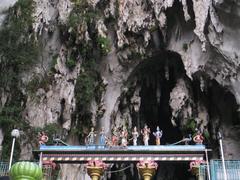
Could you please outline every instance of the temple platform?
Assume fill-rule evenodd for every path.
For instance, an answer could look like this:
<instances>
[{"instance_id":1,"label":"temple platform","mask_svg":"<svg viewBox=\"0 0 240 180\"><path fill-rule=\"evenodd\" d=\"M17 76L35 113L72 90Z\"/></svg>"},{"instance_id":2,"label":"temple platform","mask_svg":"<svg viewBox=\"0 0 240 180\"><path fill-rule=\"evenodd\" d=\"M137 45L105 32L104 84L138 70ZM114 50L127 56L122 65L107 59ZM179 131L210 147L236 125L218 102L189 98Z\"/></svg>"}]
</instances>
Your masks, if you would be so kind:
<instances>
[{"instance_id":1,"label":"temple platform","mask_svg":"<svg viewBox=\"0 0 240 180\"><path fill-rule=\"evenodd\" d=\"M106 162L136 162L144 160L161 161L186 161L203 160L204 158L206 146L202 145L163 145L155 146L157 145L141 146L131 146L123 147L119 146L107 147L98 145L76 146L48 146L42 145L39 150L33 151L36 157L41 154L43 161L53 161L57 163L81 163L93 160L100 160Z\"/></svg>"}]
</instances>

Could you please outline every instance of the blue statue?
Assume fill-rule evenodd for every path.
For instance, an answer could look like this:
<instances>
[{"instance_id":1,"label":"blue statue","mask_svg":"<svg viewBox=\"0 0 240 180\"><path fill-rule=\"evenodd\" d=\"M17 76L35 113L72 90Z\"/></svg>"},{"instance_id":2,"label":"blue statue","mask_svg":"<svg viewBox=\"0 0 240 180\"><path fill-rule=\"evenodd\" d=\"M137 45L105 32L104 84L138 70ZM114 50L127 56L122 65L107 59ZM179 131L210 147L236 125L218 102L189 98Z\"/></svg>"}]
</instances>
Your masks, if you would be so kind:
<instances>
[{"instance_id":1,"label":"blue statue","mask_svg":"<svg viewBox=\"0 0 240 180\"><path fill-rule=\"evenodd\" d=\"M153 132L153 134L156 138L156 145L160 145L160 138L161 138L163 133L162 130L161 131L158 125L157 128L156 132Z\"/></svg>"},{"instance_id":2,"label":"blue statue","mask_svg":"<svg viewBox=\"0 0 240 180\"><path fill-rule=\"evenodd\" d=\"M100 138L100 145L105 145L106 143L106 138L105 131L104 127L102 127L100 133L99 132Z\"/></svg>"}]
</instances>

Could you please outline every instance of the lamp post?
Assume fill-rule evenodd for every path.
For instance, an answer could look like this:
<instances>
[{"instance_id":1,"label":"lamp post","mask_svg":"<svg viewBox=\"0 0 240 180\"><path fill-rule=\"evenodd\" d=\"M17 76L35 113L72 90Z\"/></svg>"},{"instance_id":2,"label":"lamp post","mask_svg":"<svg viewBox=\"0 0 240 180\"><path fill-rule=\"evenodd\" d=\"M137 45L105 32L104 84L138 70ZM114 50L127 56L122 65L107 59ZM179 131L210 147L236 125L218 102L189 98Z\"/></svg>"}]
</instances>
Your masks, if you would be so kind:
<instances>
[{"instance_id":1,"label":"lamp post","mask_svg":"<svg viewBox=\"0 0 240 180\"><path fill-rule=\"evenodd\" d=\"M13 138L11 151L9 163L9 171L11 168L12 162L14 149L16 137L17 139L20 135L20 133L18 129L13 129L11 133L11 135Z\"/></svg>"},{"instance_id":2,"label":"lamp post","mask_svg":"<svg viewBox=\"0 0 240 180\"><path fill-rule=\"evenodd\" d=\"M221 154L222 164L223 168L224 180L227 180L227 176L225 163L224 156L223 147L222 140L222 136L220 132L218 132L218 137L220 146Z\"/></svg>"}]
</instances>

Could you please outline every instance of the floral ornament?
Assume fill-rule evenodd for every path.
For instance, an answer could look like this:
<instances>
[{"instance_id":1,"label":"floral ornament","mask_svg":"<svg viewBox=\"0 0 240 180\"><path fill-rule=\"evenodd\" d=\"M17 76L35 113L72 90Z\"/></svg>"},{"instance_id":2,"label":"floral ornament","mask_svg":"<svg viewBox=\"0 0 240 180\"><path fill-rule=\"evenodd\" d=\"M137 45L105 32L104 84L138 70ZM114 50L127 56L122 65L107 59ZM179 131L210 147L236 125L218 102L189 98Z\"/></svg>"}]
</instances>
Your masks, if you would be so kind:
<instances>
[{"instance_id":1,"label":"floral ornament","mask_svg":"<svg viewBox=\"0 0 240 180\"><path fill-rule=\"evenodd\" d=\"M88 163L84 166L89 167L100 167L104 169L107 169L108 167L108 165L102 161L98 160L90 160L92 161L88 161Z\"/></svg>"},{"instance_id":2,"label":"floral ornament","mask_svg":"<svg viewBox=\"0 0 240 180\"><path fill-rule=\"evenodd\" d=\"M194 168L198 168L201 164L205 164L207 162L203 160L194 160L196 161L191 161L190 164L189 172L190 171Z\"/></svg>"},{"instance_id":3,"label":"floral ornament","mask_svg":"<svg viewBox=\"0 0 240 180\"><path fill-rule=\"evenodd\" d=\"M137 163L137 168L153 168L157 169L158 165L156 162L149 160L142 160L144 161L139 161L141 162Z\"/></svg>"}]
</instances>

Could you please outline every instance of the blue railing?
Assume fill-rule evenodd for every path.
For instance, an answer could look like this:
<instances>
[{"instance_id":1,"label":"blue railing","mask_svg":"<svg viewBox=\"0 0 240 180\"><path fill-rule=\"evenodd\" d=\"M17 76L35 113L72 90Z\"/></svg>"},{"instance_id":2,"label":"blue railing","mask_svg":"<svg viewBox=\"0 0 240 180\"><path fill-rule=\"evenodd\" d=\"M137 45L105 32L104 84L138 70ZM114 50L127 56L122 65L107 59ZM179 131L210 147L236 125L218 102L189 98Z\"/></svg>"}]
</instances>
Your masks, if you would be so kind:
<instances>
[{"instance_id":1,"label":"blue railing","mask_svg":"<svg viewBox=\"0 0 240 180\"><path fill-rule=\"evenodd\" d=\"M240 180L240 160L226 160L225 162L227 178L229 180ZM210 161L211 179L214 180L224 180L223 168L222 161L220 160L212 160Z\"/></svg>"},{"instance_id":2,"label":"blue railing","mask_svg":"<svg viewBox=\"0 0 240 180\"><path fill-rule=\"evenodd\" d=\"M163 145L155 146L157 145L141 146L130 146L124 147L118 146L114 147L110 147L99 145L95 145L77 146L53 146L43 145L41 146L40 147L40 151L49 151L53 150L54 151L58 150L65 151L77 151L96 150L107 150L105 151L111 150L115 150L119 149L120 150L122 149L132 151L194 151L205 151L205 146L203 145Z\"/></svg>"},{"instance_id":3,"label":"blue railing","mask_svg":"<svg viewBox=\"0 0 240 180\"><path fill-rule=\"evenodd\" d=\"M8 175L9 170L8 172L9 164L8 162L0 162L0 177L4 176L8 176Z\"/></svg>"}]
</instances>

